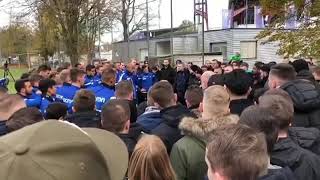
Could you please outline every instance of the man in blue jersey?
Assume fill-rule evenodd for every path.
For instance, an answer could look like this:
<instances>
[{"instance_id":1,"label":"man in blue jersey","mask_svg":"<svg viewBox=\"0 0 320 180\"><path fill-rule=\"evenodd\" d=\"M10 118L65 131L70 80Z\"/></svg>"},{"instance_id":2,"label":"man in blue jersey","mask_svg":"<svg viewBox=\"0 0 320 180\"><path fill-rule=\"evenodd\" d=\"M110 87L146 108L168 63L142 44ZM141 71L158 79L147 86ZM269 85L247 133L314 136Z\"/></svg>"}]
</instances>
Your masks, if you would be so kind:
<instances>
[{"instance_id":1,"label":"man in blue jersey","mask_svg":"<svg viewBox=\"0 0 320 180\"><path fill-rule=\"evenodd\" d=\"M115 88L116 76L116 72L112 69L108 70L105 70L102 74L102 82L101 84L94 87L88 88L88 90L90 90L95 93L96 99L96 110L100 112L101 112L103 105L109 101L113 96L114 98Z\"/></svg>"},{"instance_id":2,"label":"man in blue jersey","mask_svg":"<svg viewBox=\"0 0 320 180\"><path fill-rule=\"evenodd\" d=\"M49 78L51 70L51 68L47 65L43 64L45 65L41 65L39 66L37 71L39 75L40 75L44 78Z\"/></svg>"},{"instance_id":3,"label":"man in blue jersey","mask_svg":"<svg viewBox=\"0 0 320 180\"><path fill-rule=\"evenodd\" d=\"M85 78L85 72L81 70L77 69L72 69L71 68L70 73L71 84L65 84L57 89L57 96L56 94L57 99L65 103L68 107L69 112L73 111L72 110L72 105L73 99L77 91L81 89L81 88L84 84Z\"/></svg>"},{"instance_id":4,"label":"man in blue jersey","mask_svg":"<svg viewBox=\"0 0 320 180\"><path fill-rule=\"evenodd\" d=\"M15 88L17 92L17 94L23 98L28 108L29 107L36 107L40 105L41 101L41 96L38 96L34 98L31 98L31 96L33 92L32 90L33 90L32 86L29 80L30 79L20 79L15 82Z\"/></svg>"},{"instance_id":5,"label":"man in blue jersey","mask_svg":"<svg viewBox=\"0 0 320 180\"><path fill-rule=\"evenodd\" d=\"M87 88L91 87L95 85L95 75L96 73L95 66L90 64L86 66L86 73L85 82L84 86Z\"/></svg>"},{"instance_id":6,"label":"man in blue jersey","mask_svg":"<svg viewBox=\"0 0 320 180\"><path fill-rule=\"evenodd\" d=\"M134 99L137 100L137 96L139 89L139 83L138 78L134 73L135 65L133 63L129 63L128 65L127 63L127 67L126 69L120 77L118 82L125 81L130 81L132 84L134 88Z\"/></svg>"},{"instance_id":7,"label":"man in blue jersey","mask_svg":"<svg viewBox=\"0 0 320 180\"><path fill-rule=\"evenodd\" d=\"M44 117L45 117L46 113L46 110L48 106L52 103L56 102L56 82L54 80L50 79L44 79L39 82L39 89L42 93L42 99L40 107L40 110Z\"/></svg>"},{"instance_id":8,"label":"man in blue jersey","mask_svg":"<svg viewBox=\"0 0 320 180\"><path fill-rule=\"evenodd\" d=\"M33 88L32 93L28 98L29 99L34 99L41 98L41 92L39 90L39 83L43 78L44 80L43 76L42 76L38 74L33 74L29 76L29 80ZM36 101L40 103L38 104L34 104L33 108L34 107L40 108L40 105L41 101Z\"/></svg>"}]
</instances>

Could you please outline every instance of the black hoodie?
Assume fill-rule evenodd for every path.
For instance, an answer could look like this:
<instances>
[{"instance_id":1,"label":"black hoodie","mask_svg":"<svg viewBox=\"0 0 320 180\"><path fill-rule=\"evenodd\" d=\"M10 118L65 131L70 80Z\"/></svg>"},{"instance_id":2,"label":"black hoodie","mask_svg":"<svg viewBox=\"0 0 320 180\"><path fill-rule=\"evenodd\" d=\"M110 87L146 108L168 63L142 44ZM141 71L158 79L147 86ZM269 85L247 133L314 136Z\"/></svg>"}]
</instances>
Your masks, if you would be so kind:
<instances>
[{"instance_id":1,"label":"black hoodie","mask_svg":"<svg viewBox=\"0 0 320 180\"><path fill-rule=\"evenodd\" d=\"M310 151L318 155L320 155L320 132L318 129L314 128L293 127L292 127L290 127L288 133L289 133L289 137L297 144L301 147Z\"/></svg>"},{"instance_id":2,"label":"black hoodie","mask_svg":"<svg viewBox=\"0 0 320 180\"><path fill-rule=\"evenodd\" d=\"M290 95L293 101L295 110L294 119L292 125L296 127L314 127L320 129L320 93L316 88L313 83L307 80L303 80L299 79L286 83L280 87L284 90Z\"/></svg>"},{"instance_id":3,"label":"black hoodie","mask_svg":"<svg viewBox=\"0 0 320 180\"><path fill-rule=\"evenodd\" d=\"M162 121L156 128L151 131L151 133L160 137L166 146L168 153L170 153L172 147L177 141L183 137L178 127L183 117L191 117L196 118L196 115L190 111L190 110L185 107L181 105L177 105L161 110L160 112Z\"/></svg>"},{"instance_id":4,"label":"black hoodie","mask_svg":"<svg viewBox=\"0 0 320 180\"><path fill-rule=\"evenodd\" d=\"M90 128L88 127L97 128L101 127L101 120L100 115L98 112L94 111L90 111L88 112L76 112L67 116L65 119L65 120L75 124L80 127L85 128L85 127Z\"/></svg>"},{"instance_id":5,"label":"black hoodie","mask_svg":"<svg viewBox=\"0 0 320 180\"><path fill-rule=\"evenodd\" d=\"M279 166L284 167L288 166L293 172L297 179L298 180L316 180L320 179L320 161L319 157L315 154L309 151L302 148L298 145L289 137L289 138L280 139L275 145L272 153L271 154L271 164Z\"/></svg>"},{"instance_id":6,"label":"black hoodie","mask_svg":"<svg viewBox=\"0 0 320 180\"><path fill-rule=\"evenodd\" d=\"M274 169L270 169L268 170L268 174L264 176L259 178L259 180L296 180L296 179L293 173L290 169L291 168L285 167L287 168Z\"/></svg>"}]
</instances>

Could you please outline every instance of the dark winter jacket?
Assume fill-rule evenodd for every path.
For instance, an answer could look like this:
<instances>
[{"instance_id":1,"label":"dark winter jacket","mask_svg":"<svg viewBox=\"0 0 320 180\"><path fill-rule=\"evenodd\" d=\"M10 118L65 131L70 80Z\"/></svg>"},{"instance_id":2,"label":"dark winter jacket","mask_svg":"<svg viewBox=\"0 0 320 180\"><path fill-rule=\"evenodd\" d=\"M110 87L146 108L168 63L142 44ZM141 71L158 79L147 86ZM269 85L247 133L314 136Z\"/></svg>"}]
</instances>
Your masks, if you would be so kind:
<instances>
[{"instance_id":1,"label":"dark winter jacket","mask_svg":"<svg viewBox=\"0 0 320 180\"><path fill-rule=\"evenodd\" d=\"M155 128L161 123L161 117L160 110L158 108L154 107L147 107L145 113L138 117L137 122L139 124L149 132L150 132Z\"/></svg>"},{"instance_id":2,"label":"dark winter jacket","mask_svg":"<svg viewBox=\"0 0 320 180\"><path fill-rule=\"evenodd\" d=\"M159 80L166 80L172 84L173 86L175 83L175 79L176 73L175 69L173 69L170 65L166 68L164 67L161 69L160 78Z\"/></svg>"},{"instance_id":3,"label":"dark winter jacket","mask_svg":"<svg viewBox=\"0 0 320 180\"><path fill-rule=\"evenodd\" d=\"M288 166L293 172L297 179L298 180L316 180L320 179L320 157L319 157L315 154L309 151L302 148L298 145L289 137L290 138L279 139L279 141L275 144L273 152L271 154L271 163L279 166L284 167Z\"/></svg>"},{"instance_id":4,"label":"dark winter jacket","mask_svg":"<svg viewBox=\"0 0 320 180\"><path fill-rule=\"evenodd\" d=\"M310 128L296 127L292 127L290 128L289 129L289 137L297 144L301 147L310 151L318 155L320 155L320 130L319 130L315 128Z\"/></svg>"},{"instance_id":5,"label":"dark winter jacket","mask_svg":"<svg viewBox=\"0 0 320 180\"><path fill-rule=\"evenodd\" d=\"M291 168L286 167L285 168L275 169L270 169L268 170L268 174L264 176L259 178L259 180L296 180L296 179L293 173L290 169Z\"/></svg>"},{"instance_id":6,"label":"dark winter jacket","mask_svg":"<svg viewBox=\"0 0 320 180\"><path fill-rule=\"evenodd\" d=\"M6 135L8 133L8 129L6 125L6 122L8 121L0 121L0 136Z\"/></svg>"},{"instance_id":7,"label":"dark winter jacket","mask_svg":"<svg viewBox=\"0 0 320 180\"><path fill-rule=\"evenodd\" d=\"M205 157L206 143L210 134L216 129L222 126L230 124L234 124L238 123L239 117L235 115L229 115L222 118L208 119L210 120L199 118L200 119L188 118L184 118L181 122L179 126L180 129L185 136L175 143L172 149L170 157L173 168L176 174L177 180L201 180L205 177L207 170L207 166L205 161Z\"/></svg>"},{"instance_id":8,"label":"dark winter jacket","mask_svg":"<svg viewBox=\"0 0 320 180\"><path fill-rule=\"evenodd\" d=\"M136 105L134 101L126 100L124 101L128 102L130 109L131 114L130 118L130 122L133 123L135 123L137 119L137 109Z\"/></svg>"},{"instance_id":9,"label":"dark winter jacket","mask_svg":"<svg viewBox=\"0 0 320 180\"><path fill-rule=\"evenodd\" d=\"M175 88L177 92L181 92L185 93L186 90L188 86L189 76L189 72L186 70L182 70L184 71L178 71L176 75L176 81Z\"/></svg>"},{"instance_id":10,"label":"dark winter jacket","mask_svg":"<svg viewBox=\"0 0 320 180\"><path fill-rule=\"evenodd\" d=\"M88 127L88 128L90 127L97 128L101 127L101 120L100 115L98 112L94 111L90 111L88 112L76 112L67 116L65 119L65 120L75 124L78 126L83 128Z\"/></svg>"},{"instance_id":11,"label":"dark winter jacket","mask_svg":"<svg viewBox=\"0 0 320 180\"><path fill-rule=\"evenodd\" d=\"M248 107L255 104L254 103L251 99L238 99L236 100L231 100L230 104L229 108L230 106L230 111L232 114L236 114L240 116L243 111Z\"/></svg>"},{"instance_id":12,"label":"dark winter jacket","mask_svg":"<svg viewBox=\"0 0 320 180\"><path fill-rule=\"evenodd\" d=\"M315 88L314 84L307 80L296 80L289 82L281 86L281 89L285 90L290 96L293 100L294 106L295 111L294 118L292 125L298 127L314 127L320 129L320 92Z\"/></svg>"},{"instance_id":13,"label":"dark winter jacket","mask_svg":"<svg viewBox=\"0 0 320 180\"><path fill-rule=\"evenodd\" d=\"M141 136L141 135L145 133L145 129L144 131L143 127L136 123L132 124L130 126L129 134L118 134L118 135L126 145L128 150L129 156L130 158L138 141Z\"/></svg>"},{"instance_id":14,"label":"dark winter jacket","mask_svg":"<svg viewBox=\"0 0 320 180\"><path fill-rule=\"evenodd\" d=\"M195 114L194 114L189 110L185 107L181 105L177 105L167 108L166 108L160 111L161 117L161 122L156 128L151 131L151 133L160 137L166 146L168 153L170 153L172 148L173 144L183 137L178 127L183 117L191 117L196 118Z\"/></svg>"}]
</instances>

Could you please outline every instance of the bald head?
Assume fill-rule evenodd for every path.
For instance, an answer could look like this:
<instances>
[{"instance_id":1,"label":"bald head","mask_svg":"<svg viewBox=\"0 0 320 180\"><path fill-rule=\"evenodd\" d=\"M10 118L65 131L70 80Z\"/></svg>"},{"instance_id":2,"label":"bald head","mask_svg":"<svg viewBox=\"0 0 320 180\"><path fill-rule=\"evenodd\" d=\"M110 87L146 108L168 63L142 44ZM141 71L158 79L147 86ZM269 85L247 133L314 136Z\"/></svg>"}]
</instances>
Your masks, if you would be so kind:
<instances>
[{"instance_id":1,"label":"bald head","mask_svg":"<svg viewBox=\"0 0 320 180\"><path fill-rule=\"evenodd\" d=\"M204 93L204 96L202 104L203 110L202 116L207 119L218 116L222 116L228 114L230 111L229 107L230 103L230 96L229 94L224 87L216 85L217 86L212 86L206 89Z\"/></svg>"},{"instance_id":2,"label":"bald head","mask_svg":"<svg viewBox=\"0 0 320 180\"><path fill-rule=\"evenodd\" d=\"M4 95L0 100L0 121L3 120L8 120L8 118L14 114L17 111L25 107L26 107L26 105L22 97L18 95Z\"/></svg>"},{"instance_id":3,"label":"bald head","mask_svg":"<svg viewBox=\"0 0 320 180\"><path fill-rule=\"evenodd\" d=\"M211 76L213 76L215 73L211 71L207 71L203 73L201 77L201 85L202 89L205 89L203 90L207 89L208 85L208 82Z\"/></svg>"}]
</instances>

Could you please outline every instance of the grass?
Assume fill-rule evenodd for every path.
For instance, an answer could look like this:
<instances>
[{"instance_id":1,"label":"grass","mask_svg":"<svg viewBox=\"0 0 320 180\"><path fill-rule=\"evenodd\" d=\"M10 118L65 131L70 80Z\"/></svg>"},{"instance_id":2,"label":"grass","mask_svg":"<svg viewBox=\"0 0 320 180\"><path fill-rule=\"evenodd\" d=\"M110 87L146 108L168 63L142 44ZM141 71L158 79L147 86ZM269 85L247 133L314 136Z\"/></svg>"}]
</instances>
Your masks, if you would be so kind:
<instances>
[{"instance_id":1,"label":"grass","mask_svg":"<svg viewBox=\"0 0 320 180\"><path fill-rule=\"evenodd\" d=\"M20 79L21 75L24 73L28 72L28 69L26 68L10 68L10 72L14 78L15 80ZM9 93L14 94L12 93L16 93L14 86L14 82L12 78L9 76L10 81L8 86L9 92ZM0 69L0 79L3 78L4 73L3 69Z\"/></svg>"}]
</instances>

